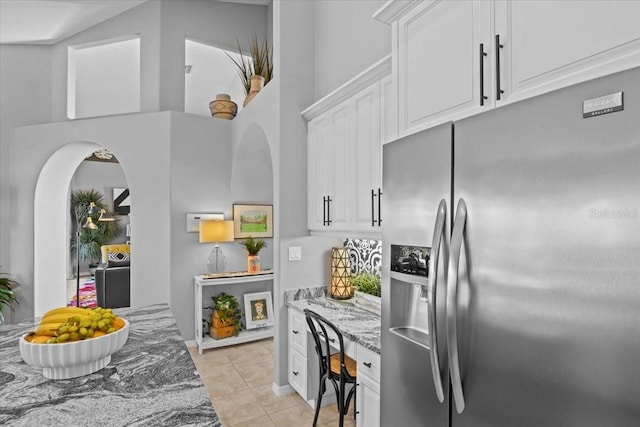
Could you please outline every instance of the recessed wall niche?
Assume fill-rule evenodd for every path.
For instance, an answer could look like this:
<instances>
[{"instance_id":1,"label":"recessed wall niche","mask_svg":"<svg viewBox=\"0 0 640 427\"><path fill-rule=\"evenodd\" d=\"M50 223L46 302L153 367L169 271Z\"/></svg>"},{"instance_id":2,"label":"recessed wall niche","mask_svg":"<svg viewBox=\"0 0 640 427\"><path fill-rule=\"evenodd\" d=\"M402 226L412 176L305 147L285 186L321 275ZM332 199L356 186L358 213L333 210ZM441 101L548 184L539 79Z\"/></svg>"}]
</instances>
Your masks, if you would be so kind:
<instances>
[{"instance_id":1,"label":"recessed wall niche","mask_svg":"<svg viewBox=\"0 0 640 427\"><path fill-rule=\"evenodd\" d=\"M130 36L68 47L67 106L67 117L71 119L93 117L136 112L140 112L140 39L138 35Z\"/></svg>"}]
</instances>

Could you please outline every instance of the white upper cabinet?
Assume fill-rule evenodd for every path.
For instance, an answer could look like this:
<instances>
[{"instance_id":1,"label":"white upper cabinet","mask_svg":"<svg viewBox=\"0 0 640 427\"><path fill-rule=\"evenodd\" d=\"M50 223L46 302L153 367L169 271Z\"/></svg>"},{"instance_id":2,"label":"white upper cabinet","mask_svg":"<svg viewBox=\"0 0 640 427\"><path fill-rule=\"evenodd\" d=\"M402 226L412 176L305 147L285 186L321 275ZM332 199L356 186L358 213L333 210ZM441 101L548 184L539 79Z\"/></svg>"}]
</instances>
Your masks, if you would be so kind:
<instances>
[{"instance_id":1,"label":"white upper cabinet","mask_svg":"<svg viewBox=\"0 0 640 427\"><path fill-rule=\"evenodd\" d=\"M507 100L511 102L569 85L640 65L640 1L495 1L495 32L503 43L501 62L501 81Z\"/></svg>"},{"instance_id":2,"label":"white upper cabinet","mask_svg":"<svg viewBox=\"0 0 640 427\"><path fill-rule=\"evenodd\" d=\"M400 134L410 134L433 123L482 111L491 105L491 100L481 98L481 92L487 94L490 90L490 79L481 79L481 61L488 72L489 60L487 54L490 38L490 4L485 1L426 1L421 3L397 21L398 41L397 50Z\"/></svg>"},{"instance_id":3,"label":"white upper cabinet","mask_svg":"<svg viewBox=\"0 0 640 427\"><path fill-rule=\"evenodd\" d=\"M476 113L594 78L634 67L640 66L640 0L617 1L592 0L584 1L526 1L506 0L410 1L390 1L374 14L375 18L392 25L392 74L397 82L398 124L399 137L451 120L456 120Z\"/></svg>"},{"instance_id":4,"label":"white upper cabinet","mask_svg":"<svg viewBox=\"0 0 640 427\"><path fill-rule=\"evenodd\" d=\"M379 234L381 222L380 211L382 192L382 144L397 138L397 115L394 103L389 101L394 95L390 73L391 59L387 57L301 113L308 121L308 228L315 231L358 231L368 234Z\"/></svg>"}]
</instances>

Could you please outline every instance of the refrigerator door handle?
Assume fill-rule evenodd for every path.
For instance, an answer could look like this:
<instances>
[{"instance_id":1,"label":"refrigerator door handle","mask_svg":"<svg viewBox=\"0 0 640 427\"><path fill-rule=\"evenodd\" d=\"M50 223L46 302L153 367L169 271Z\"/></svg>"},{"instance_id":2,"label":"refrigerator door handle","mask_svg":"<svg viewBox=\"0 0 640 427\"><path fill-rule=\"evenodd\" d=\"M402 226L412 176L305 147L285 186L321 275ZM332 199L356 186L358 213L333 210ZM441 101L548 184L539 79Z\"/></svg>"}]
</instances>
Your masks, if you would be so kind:
<instances>
[{"instance_id":1,"label":"refrigerator door handle","mask_svg":"<svg viewBox=\"0 0 640 427\"><path fill-rule=\"evenodd\" d=\"M458 203L451 239L451 252L448 267L447 296L446 300L447 334L447 340L449 364L451 379L452 389L456 406L457 412L462 413L465 408L465 403L461 379L459 363L457 335L457 301L458 279L458 271L466 222L467 216L467 209L465 201L461 198Z\"/></svg>"},{"instance_id":2,"label":"refrigerator door handle","mask_svg":"<svg viewBox=\"0 0 640 427\"><path fill-rule=\"evenodd\" d=\"M439 202L432 243L432 250L433 256L430 261L430 275L428 287L428 299L429 309L428 328L430 336L431 365L436 395L440 403L444 402L443 380L440 365L438 344L436 307L438 269L440 252L442 249L444 258L444 265L447 266L448 256L448 247L447 236L445 232L447 211L445 198ZM446 282L446 270L445 273L445 284ZM444 238L444 245L442 244Z\"/></svg>"}]
</instances>

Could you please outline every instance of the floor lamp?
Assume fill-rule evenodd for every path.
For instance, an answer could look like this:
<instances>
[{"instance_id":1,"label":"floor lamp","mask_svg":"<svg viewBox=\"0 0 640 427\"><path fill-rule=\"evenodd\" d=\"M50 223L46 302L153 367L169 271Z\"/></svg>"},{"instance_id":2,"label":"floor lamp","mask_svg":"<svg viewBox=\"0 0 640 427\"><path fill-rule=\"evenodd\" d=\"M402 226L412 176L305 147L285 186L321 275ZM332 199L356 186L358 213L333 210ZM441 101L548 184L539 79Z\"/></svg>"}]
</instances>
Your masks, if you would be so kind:
<instances>
[{"instance_id":1,"label":"floor lamp","mask_svg":"<svg viewBox=\"0 0 640 427\"><path fill-rule=\"evenodd\" d=\"M93 230L97 229L98 227L93 221L91 216L94 212L95 203L91 201L85 212L85 207L80 205L76 206L75 212L77 229L76 236L77 272L76 270L76 306L80 308L80 243L81 229L83 228ZM81 224L84 212L87 216L85 223Z\"/></svg>"}]
</instances>

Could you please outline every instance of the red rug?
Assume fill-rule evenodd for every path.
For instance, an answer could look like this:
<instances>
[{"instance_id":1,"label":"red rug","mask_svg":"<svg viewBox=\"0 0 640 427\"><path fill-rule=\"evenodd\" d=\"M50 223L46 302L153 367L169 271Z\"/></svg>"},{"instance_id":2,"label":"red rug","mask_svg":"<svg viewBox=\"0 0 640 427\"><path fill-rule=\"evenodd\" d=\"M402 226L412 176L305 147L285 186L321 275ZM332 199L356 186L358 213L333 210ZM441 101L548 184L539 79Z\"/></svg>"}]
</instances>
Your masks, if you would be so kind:
<instances>
[{"instance_id":1,"label":"red rug","mask_svg":"<svg viewBox=\"0 0 640 427\"><path fill-rule=\"evenodd\" d=\"M97 307L97 302L95 286L95 282L93 278L87 280L84 284L81 284L80 289L80 307L93 308ZM67 305L70 306L76 306L76 295L73 296Z\"/></svg>"}]
</instances>

